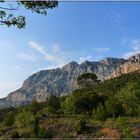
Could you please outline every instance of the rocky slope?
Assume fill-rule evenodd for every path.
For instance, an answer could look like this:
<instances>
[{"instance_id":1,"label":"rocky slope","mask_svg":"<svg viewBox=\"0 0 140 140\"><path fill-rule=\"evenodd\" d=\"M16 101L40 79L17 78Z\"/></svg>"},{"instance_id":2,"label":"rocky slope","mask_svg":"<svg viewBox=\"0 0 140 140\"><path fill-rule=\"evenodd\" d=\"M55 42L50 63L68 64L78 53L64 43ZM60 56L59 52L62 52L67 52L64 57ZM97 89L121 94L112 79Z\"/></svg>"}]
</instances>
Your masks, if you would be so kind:
<instances>
[{"instance_id":1,"label":"rocky slope","mask_svg":"<svg viewBox=\"0 0 140 140\"><path fill-rule=\"evenodd\" d=\"M76 80L79 75L86 72L91 72L95 73L98 77L98 79L102 80L113 78L122 74L123 73L127 73L136 70L140 70L140 64L139 66L140 58L140 54L131 57L127 60L120 58L114 58L108 57L98 62L93 62L85 61L84 63L80 64L77 63L73 61L66 65L61 68L58 68L50 70L43 70L36 73L32 75L24 81L24 82L21 88L9 94L6 98L2 99L0 99L0 107L5 107L23 105L28 103L35 99L39 102L44 101L48 95L53 94L57 95L58 96L62 96L70 94L73 90L77 88L77 84Z\"/></svg>"},{"instance_id":2,"label":"rocky slope","mask_svg":"<svg viewBox=\"0 0 140 140\"><path fill-rule=\"evenodd\" d=\"M117 69L113 71L106 79L109 79L117 77L123 74L129 73L135 71L139 71L140 69L140 54L136 54L138 55L131 56L128 60L128 61L121 65L116 68Z\"/></svg>"}]
</instances>

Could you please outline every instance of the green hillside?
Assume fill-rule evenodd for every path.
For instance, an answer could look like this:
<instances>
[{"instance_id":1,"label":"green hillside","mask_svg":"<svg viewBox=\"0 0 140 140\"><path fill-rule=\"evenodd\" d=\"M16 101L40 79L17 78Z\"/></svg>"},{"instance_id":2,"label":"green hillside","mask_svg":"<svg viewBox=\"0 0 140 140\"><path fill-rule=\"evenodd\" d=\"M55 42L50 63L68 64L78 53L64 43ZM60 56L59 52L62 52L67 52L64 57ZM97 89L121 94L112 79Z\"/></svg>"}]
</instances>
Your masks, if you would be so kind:
<instances>
[{"instance_id":1,"label":"green hillside","mask_svg":"<svg viewBox=\"0 0 140 140\"><path fill-rule=\"evenodd\" d=\"M34 100L32 103L26 106L22 106L15 108L0 109L0 137L3 138L140 138L140 80L140 72L134 72L132 73L126 74L116 78L102 82L99 81L96 76L92 73L86 73L78 77L77 81L79 85L79 89L72 92L70 96L58 97L54 96L53 94L48 97L45 102L39 103Z\"/></svg>"}]
</instances>

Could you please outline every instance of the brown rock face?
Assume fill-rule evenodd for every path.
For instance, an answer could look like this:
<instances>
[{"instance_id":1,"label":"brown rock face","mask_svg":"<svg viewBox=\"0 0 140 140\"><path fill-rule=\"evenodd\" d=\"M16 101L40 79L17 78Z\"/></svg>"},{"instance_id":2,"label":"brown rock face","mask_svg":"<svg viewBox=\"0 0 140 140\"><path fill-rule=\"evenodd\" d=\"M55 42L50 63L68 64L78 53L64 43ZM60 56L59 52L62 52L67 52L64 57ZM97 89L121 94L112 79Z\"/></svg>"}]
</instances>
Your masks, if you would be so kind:
<instances>
[{"instance_id":1,"label":"brown rock face","mask_svg":"<svg viewBox=\"0 0 140 140\"><path fill-rule=\"evenodd\" d=\"M128 61L121 65L116 68L117 69L113 71L106 79L110 79L123 75L121 74L125 74L136 71L140 71L140 54L136 54L138 55L131 56L128 60Z\"/></svg>"}]
</instances>

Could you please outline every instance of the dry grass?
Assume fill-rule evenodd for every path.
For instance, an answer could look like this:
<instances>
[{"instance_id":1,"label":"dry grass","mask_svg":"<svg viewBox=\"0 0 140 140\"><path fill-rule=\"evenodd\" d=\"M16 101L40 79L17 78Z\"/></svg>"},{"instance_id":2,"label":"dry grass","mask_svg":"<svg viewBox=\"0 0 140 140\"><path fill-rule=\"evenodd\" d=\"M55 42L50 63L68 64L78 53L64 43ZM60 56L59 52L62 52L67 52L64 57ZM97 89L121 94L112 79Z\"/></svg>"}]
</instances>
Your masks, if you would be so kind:
<instances>
[{"instance_id":1,"label":"dry grass","mask_svg":"<svg viewBox=\"0 0 140 140\"><path fill-rule=\"evenodd\" d=\"M104 128L100 130L102 134L108 138L120 138L120 134L118 130L116 129L108 128Z\"/></svg>"},{"instance_id":2,"label":"dry grass","mask_svg":"<svg viewBox=\"0 0 140 140\"><path fill-rule=\"evenodd\" d=\"M117 128L115 123L116 119L107 119L107 120L103 122L104 121L96 121L92 119L93 118L88 119L88 131L84 132L81 134L77 134L75 130L76 124L77 126L78 119L74 117L70 118L58 118L53 120L52 118L47 118L44 120L42 125L47 129L51 128L52 129L56 132L56 136L54 137L65 138L101 138L116 138L116 139L121 137L122 136L122 132L118 129ZM140 138L140 118L126 118L128 122L128 126L129 126L132 128L133 132L132 131L133 135L137 138Z\"/></svg>"}]
</instances>

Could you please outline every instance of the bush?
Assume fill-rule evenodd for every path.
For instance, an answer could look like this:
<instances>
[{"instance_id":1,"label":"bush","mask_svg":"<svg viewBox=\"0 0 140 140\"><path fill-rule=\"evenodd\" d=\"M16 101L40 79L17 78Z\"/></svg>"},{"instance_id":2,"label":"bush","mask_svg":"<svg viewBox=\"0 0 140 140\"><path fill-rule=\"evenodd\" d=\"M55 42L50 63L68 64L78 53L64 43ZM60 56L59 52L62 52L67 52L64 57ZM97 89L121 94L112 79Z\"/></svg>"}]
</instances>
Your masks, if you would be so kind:
<instances>
[{"instance_id":1,"label":"bush","mask_svg":"<svg viewBox=\"0 0 140 140\"><path fill-rule=\"evenodd\" d=\"M107 114L106 110L102 104L98 104L100 105L97 107L98 108L93 111L93 116L95 120L99 120L103 121L106 120L107 116Z\"/></svg>"},{"instance_id":2,"label":"bush","mask_svg":"<svg viewBox=\"0 0 140 140\"><path fill-rule=\"evenodd\" d=\"M140 106L138 106L136 110L137 116L140 117Z\"/></svg>"},{"instance_id":3,"label":"bush","mask_svg":"<svg viewBox=\"0 0 140 140\"><path fill-rule=\"evenodd\" d=\"M119 116L116 120L115 125L116 123L117 128L120 128L118 129L123 130L127 123L127 120L123 117Z\"/></svg>"},{"instance_id":4,"label":"bush","mask_svg":"<svg viewBox=\"0 0 140 140\"><path fill-rule=\"evenodd\" d=\"M86 130L87 128L87 122L85 118L81 118L76 127L76 130L77 134L81 134L81 132Z\"/></svg>"},{"instance_id":5,"label":"bush","mask_svg":"<svg viewBox=\"0 0 140 140\"><path fill-rule=\"evenodd\" d=\"M121 115L124 115L125 111L122 105L118 100L117 98L111 98L105 102L105 107L108 113L108 117L109 116L113 118L117 117Z\"/></svg>"},{"instance_id":6,"label":"bush","mask_svg":"<svg viewBox=\"0 0 140 140\"><path fill-rule=\"evenodd\" d=\"M46 138L46 132L45 128L39 128L38 134L38 138Z\"/></svg>"},{"instance_id":7,"label":"bush","mask_svg":"<svg viewBox=\"0 0 140 140\"><path fill-rule=\"evenodd\" d=\"M10 139L11 138L20 138L18 132L15 130L10 131L8 134Z\"/></svg>"},{"instance_id":8,"label":"bush","mask_svg":"<svg viewBox=\"0 0 140 140\"><path fill-rule=\"evenodd\" d=\"M53 138L54 136L54 131L53 130L49 128L47 131L46 136L48 138Z\"/></svg>"},{"instance_id":9,"label":"bush","mask_svg":"<svg viewBox=\"0 0 140 140\"><path fill-rule=\"evenodd\" d=\"M39 120L38 116L35 116L35 117L32 133L31 131L31 136L32 138L36 138L38 136L39 128Z\"/></svg>"},{"instance_id":10,"label":"bush","mask_svg":"<svg viewBox=\"0 0 140 140\"><path fill-rule=\"evenodd\" d=\"M4 125L7 126L12 126L13 125L15 121L15 117L13 112L11 111L10 111L7 116L4 120Z\"/></svg>"},{"instance_id":11,"label":"bush","mask_svg":"<svg viewBox=\"0 0 140 140\"><path fill-rule=\"evenodd\" d=\"M18 131L20 135L20 136L24 137L28 138L26 137L30 137L30 136L33 131L35 121L35 117L30 111L26 111L24 110L18 114L15 119L15 124L18 129Z\"/></svg>"},{"instance_id":12,"label":"bush","mask_svg":"<svg viewBox=\"0 0 140 140\"><path fill-rule=\"evenodd\" d=\"M123 138L129 138L129 140L133 138L132 131L131 127L127 127L123 129Z\"/></svg>"}]
</instances>

